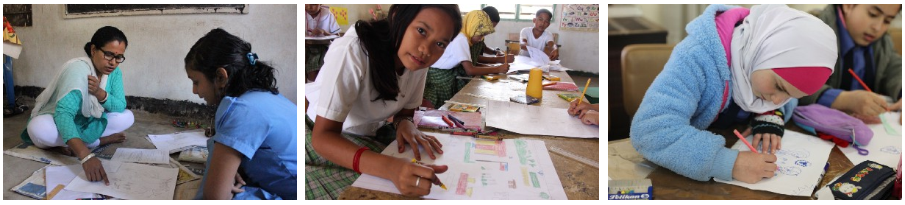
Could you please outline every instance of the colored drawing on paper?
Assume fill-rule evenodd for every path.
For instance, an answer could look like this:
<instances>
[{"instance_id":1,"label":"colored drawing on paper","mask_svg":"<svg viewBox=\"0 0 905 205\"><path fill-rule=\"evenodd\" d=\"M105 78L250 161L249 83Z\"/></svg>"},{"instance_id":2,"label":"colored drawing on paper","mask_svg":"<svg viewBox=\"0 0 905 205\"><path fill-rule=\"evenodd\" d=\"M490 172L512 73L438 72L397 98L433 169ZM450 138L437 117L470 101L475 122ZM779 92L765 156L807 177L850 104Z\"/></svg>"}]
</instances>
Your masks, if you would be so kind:
<instances>
[{"instance_id":1,"label":"colored drawing on paper","mask_svg":"<svg viewBox=\"0 0 905 205\"><path fill-rule=\"evenodd\" d=\"M501 157L506 157L506 152L505 145L503 141L493 140L475 140L475 153L480 154L489 155L493 155Z\"/></svg>"},{"instance_id":2,"label":"colored drawing on paper","mask_svg":"<svg viewBox=\"0 0 905 205\"><path fill-rule=\"evenodd\" d=\"M530 186L529 177L528 172L526 167L521 167L521 171L523 176L523 181L526 186Z\"/></svg>"},{"instance_id":3,"label":"colored drawing on paper","mask_svg":"<svg viewBox=\"0 0 905 205\"><path fill-rule=\"evenodd\" d=\"M901 152L897 147L893 146L887 146L882 148L881 147L880 151L883 152L891 154L901 154Z\"/></svg>"},{"instance_id":4,"label":"colored drawing on paper","mask_svg":"<svg viewBox=\"0 0 905 205\"><path fill-rule=\"evenodd\" d=\"M465 144L464 161L464 162L469 163L473 163L473 161L471 159L471 151L473 144L469 142Z\"/></svg>"},{"instance_id":5,"label":"colored drawing on paper","mask_svg":"<svg viewBox=\"0 0 905 205\"><path fill-rule=\"evenodd\" d=\"M490 186L495 186L497 185L497 181L496 180L491 174L487 173L482 173L481 179L482 185L483 186L485 187Z\"/></svg>"},{"instance_id":6,"label":"colored drawing on paper","mask_svg":"<svg viewBox=\"0 0 905 205\"><path fill-rule=\"evenodd\" d=\"M538 179L537 174L534 172L530 172L531 179L532 183L535 188L540 188L540 183Z\"/></svg>"},{"instance_id":7,"label":"colored drawing on paper","mask_svg":"<svg viewBox=\"0 0 905 205\"><path fill-rule=\"evenodd\" d=\"M528 143L523 140L515 140L516 149L518 154L519 160L522 165L526 165L528 156L527 144Z\"/></svg>"},{"instance_id":8,"label":"colored drawing on paper","mask_svg":"<svg viewBox=\"0 0 905 205\"><path fill-rule=\"evenodd\" d=\"M466 173L461 173L458 182L456 190L456 194L459 195L465 195L467 186L468 174Z\"/></svg>"}]
</instances>

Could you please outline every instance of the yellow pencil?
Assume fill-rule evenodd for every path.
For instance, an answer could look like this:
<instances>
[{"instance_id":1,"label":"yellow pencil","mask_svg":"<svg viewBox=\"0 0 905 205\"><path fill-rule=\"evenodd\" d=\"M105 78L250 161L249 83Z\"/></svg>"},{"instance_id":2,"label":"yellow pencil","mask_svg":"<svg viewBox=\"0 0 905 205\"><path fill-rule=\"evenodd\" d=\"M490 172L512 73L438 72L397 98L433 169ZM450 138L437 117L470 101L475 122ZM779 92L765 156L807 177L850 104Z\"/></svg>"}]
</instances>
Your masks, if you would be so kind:
<instances>
[{"instance_id":1,"label":"yellow pencil","mask_svg":"<svg viewBox=\"0 0 905 205\"><path fill-rule=\"evenodd\" d=\"M579 103L581 103L590 83L591 79L589 78L587 81L583 91L582 94L578 100Z\"/></svg>"},{"instance_id":2,"label":"yellow pencil","mask_svg":"<svg viewBox=\"0 0 905 205\"><path fill-rule=\"evenodd\" d=\"M438 182L440 187L445 190L448 190L446 186L438 179L440 178L437 178L437 182ZM419 162L415 159L415 158L412 158L411 162L414 163L423 164Z\"/></svg>"}]
</instances>

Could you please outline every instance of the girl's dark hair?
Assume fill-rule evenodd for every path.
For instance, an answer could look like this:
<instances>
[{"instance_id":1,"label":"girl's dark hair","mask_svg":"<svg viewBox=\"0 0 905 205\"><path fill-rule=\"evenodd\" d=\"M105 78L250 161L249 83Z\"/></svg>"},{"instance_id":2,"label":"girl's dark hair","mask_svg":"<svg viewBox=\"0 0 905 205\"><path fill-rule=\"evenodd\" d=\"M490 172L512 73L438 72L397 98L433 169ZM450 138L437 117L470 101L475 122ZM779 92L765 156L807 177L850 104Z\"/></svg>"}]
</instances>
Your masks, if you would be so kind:
<instances>
[{"instance_id":1,"label":"girl's dark hair","mask_svg":"<svg viewBox=\"0 0 905 205\"><path fill-rule=\"evenodd\" d=\"M120 30L115 27L109 26L104 26L96 31L93 35L90 42L86 43L84 49L87 55L91 58L91 45L93 45L97 48L101 48L107 43L113 41L121 41L127 48L128 44L128 41L124 33Z\"/></svg>"},{"instance_id":2,"label":"girl's dark hair","mask_svg":"<svg viewBox=\"0 0 905 205\"><path fill-rule=\"evenodd\" d=\"M462 18L457 5L452 4L448 5L393 4L390 8L386 19L382 20L368 22L360 20L355 24L355 28L366 55L368 55L372 82L379 94L373 101L380 100L391 100L395 101L400 90L394 66L397 53L406 30L415 17L421 10L429 8L438 8L448 15L452 20L453 32L450 39L450 42L462 28Z\"/></svg>"},{"instance_id":3,"label":"girl's dark hair","mask_svg":"<svg viewBox=\"0 0 905 205\"><path fill-rule=\"evenodd\" d=\"M254 66L248 56L252 49L251 44L231 34L220 28L217 28L212 30L196 42L191 48L184 60L187 69L191 69L201 72L209 80L213 83L218 68L224 68L228 74L227 85L222 95L228 96L237 97L249 90L264 90L269 91L274 94L278 93L275 76L275 69L263 62L256 60L258 56L252 56L255 61Z\"/></svg>"},{"instance_id":4,"label":"girl's dark hair","mask_svg":"<svg viewBox=\"0 0 905 205\"><path fill-rule=\"evenodd\" d=\"M500 16L498 11L495 7L491 6L488 6L481 9L490 17L491 22L496 23L500 22Z\"/></svg>"},{"instance_id":5,"label":"girl's dark hair","mask_svg":"<svg viewBox=\"0 0 905 205\"><path fill-rule=\"evenodd\" d=\"M542 14L548 14L548 15L552 20L553 16L553 15L551 11L547 9L539 9L536 13L536 17L539 17L541 13Z\"/></svg>"}]
</instances>

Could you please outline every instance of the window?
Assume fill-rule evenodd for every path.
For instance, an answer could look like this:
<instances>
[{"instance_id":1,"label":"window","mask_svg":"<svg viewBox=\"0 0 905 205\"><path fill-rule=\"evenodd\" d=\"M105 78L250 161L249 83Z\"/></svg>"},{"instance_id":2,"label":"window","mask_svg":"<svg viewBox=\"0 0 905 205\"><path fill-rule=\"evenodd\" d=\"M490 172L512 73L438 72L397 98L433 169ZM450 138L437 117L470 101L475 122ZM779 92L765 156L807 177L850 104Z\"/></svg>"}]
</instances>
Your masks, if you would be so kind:
<instances>
[{"instance_id":1,"label":"window","mask_svg":"<svg viewBox=\"0 0 905 205\"><path fill-rule=\"evenodd\" d=\"M534 17L536 12L541 9L547 9L551 11L551 12L555 12L555 5L551 4L458 4L460 11L463 16L469 12L474 10L478 10L487 6L492 6L496 8L500 14L500 18L504 20L527 21L532 21ZM551 17L551 21L555 21L556 17L555 13L552 19Z\"/></svg>"},{"instance_id":2,"label":"window","mask_svg":"<svg viewBox=\"0 0 905 205\"><path fill-rule=\"evenodd\" d=\"M459 9L461 13L463 16L469 12L475 10L479 10L483 8L483 4L458 4Z\"/></svg>"}]
</instances>

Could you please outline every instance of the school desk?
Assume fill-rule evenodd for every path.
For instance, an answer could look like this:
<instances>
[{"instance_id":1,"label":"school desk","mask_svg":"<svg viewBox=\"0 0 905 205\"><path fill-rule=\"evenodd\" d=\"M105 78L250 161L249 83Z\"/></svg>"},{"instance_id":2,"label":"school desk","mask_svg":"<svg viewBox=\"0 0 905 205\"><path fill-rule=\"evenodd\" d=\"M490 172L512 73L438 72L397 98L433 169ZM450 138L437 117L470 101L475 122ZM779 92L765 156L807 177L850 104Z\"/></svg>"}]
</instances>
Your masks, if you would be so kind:
<instances>
[{"instance_id":1,"label":"school desk","mask_svg":"<svg viewBox=\"0 0 905 205\"><path fill-rule=\"evenodd\" d=\"M828 160L830 166L824 177L809 197L791 196L773 193L767 191L753 190L738 186L716 182L712 180L704 182L694 180L662 167L651 168L652 163L646 160L632 148L630 139L609 142L608 174L613 180L648 178L652 180L653 186L653 199L660 199L782 199L816 199L813 195L820 187L824 186L837 176L843 174L854 165L841 151L838 147L834 146L831 151ZM733 133L731 129L722 129L718 130L710 129L715 133L721 135L726 139L727 145L734 145L738 139ZM807 134L805 131L792 123L788 123L785 129ZM732 128L740 130L746 129L746 125L740 125Z\"/></svg>"},{"instance_id":2,"label":"school desk","mask_svg":"<svg viewBox=\"0 0 905 205\"><path fill-rule=\"evenodd\" d=\"M550 156L569 200L592 199L599 199L600 188L599 183L599 176L600 170L559 154L550 152ZM548 149L555 147L561 148L573 154L593 160L599 162L599 139L585 139L517 134L503 130L498 132L504 139L523 138L540 140L544 141ZM510 89L503 86L507 83L500 83L500 81L488 82L482 79L473 79L458 93L450 100L465 103L486 104L485 99L466 94L474 92L484 95L489 95L501 93L497 91L480 92L485 89L496 90ZM416 197L408 197L396 194L353 187L349 187L337 199L419 199ZM568 108L569 103L558 97L555 93L561 93L566 91L554 91L544 90L542 102L534 105L549 107ZM566 72L551 72L555 75L560 76L562 82L573 82ZM429 129L420 129L424 131L438 131ZM514 91L524 93L524 90Z\"/></svg>"}]
</instances>

